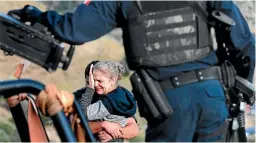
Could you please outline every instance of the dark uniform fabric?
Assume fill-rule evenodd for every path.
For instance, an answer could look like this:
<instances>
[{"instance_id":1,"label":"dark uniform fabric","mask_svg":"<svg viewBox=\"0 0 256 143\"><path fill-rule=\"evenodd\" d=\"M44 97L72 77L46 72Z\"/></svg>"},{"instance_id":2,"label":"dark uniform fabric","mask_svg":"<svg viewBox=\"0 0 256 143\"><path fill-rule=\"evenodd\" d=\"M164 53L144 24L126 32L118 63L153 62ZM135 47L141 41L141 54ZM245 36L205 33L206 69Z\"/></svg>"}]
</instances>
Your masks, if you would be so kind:
<instances>
[{"instance_id":1,"label":"dark uniform fabric","mask_svg":"<svg viewBox=\"0 0 256 143\"><path fill-rule=\"evenodd\" d=\"M67 13L64 15L60 15L54 11L48 11L44 13L39 17L39 21L53 30L55 34L64 39L73 43L80 44L97 39L115 28L119 27L123 28L127 21L127 18L132 15L135 7L134 2L130 1L117 2L115 1L92 1L88 5L82 4L78 6L74 13ZM229 16L234 19L237 24L231 28L231 35L232 42L235 46L235 48L240 49L248 48L244 53L245 56L249 56L251 59L251 70L250 75L248 78L251 82L255 63L255 51L254 45L255 41L254 37L249 30L249 28L244 18L239 10L235 4L231 1L210 1L206 3L209 14L215 9L219 9L226 12L225 13ZM159 79L168 77L184 71L188 71L202 68L206 68L217 63L217 59L215 53L212 52L210 55L205 58L192 62L180 65L176 65L171 67L165 67L161 68L153 69L155 78ZM129 35L122 34L124 39L129 38ZM123 29L124 33L128 29ZM124 43L125 45L129 45L129 43ZM129 50L129 46L125 50Z\"/></svg>"},{"instance_id":2,"label":"dark uniform fabric","mask_svg":"<svg viewBox=\"0 0 256 143\"><path fill-rule=\"evenodd\" d=\"M223 137L223 133L216 134L219 128L221 128L225 121L228 115L223 91L221 83L217 80L207 80L193 83L192 83L171 89L165 89L164 92L168 100L174 111L172 115L164 122L156 127L148 123L148 128L146 132L146 141L192 141L195 134L199 136L198 141L217 141ZM123 31L123 36L126 54L127 57L133 57L129 42L137 38L129 35L128 20L136 18L138 9L134 2L128 1L123 1L119 2L113 1L93 1L88 4L83 4L79 5L74 13L67 13L64 15L60 15L53 11L49 11L42 14L39 18L40 22L44 24L54 31L56 35L73 43L80 44L99 38L117 27L121 27ZM215 9L219 9L235 20L236 24L235 26L231 28L231 40L235 48L242 50L247 49L242 53L251 58L251 65L250 74L248 78L251 82L253 75L255 60L255 41L254 36L250 33L248 25L237 7L232 1L207 1L205 5L206 7L206 11L210 14ZM181 73L193 70L204 69L216 65L218 61L215 52L210 51L207 56L193 61L188 61L182 64L177 64L155 68L147 68L147 70L154 79L159 80L166 79Z\"/></svg>"},{"instance_id":3,"label":"dark uniform fabric","mask_svg":"<svg viewBox=\"0 0 256 143\"><path fill-rule=\"evenodd\" d=\"M137 3L140 7L136 14L136 7L132 16L128 16L127 20L128 24L124 24L123 29L129 29L122 34L130 36L124 39L124 46L130 48L126 48L126 55L130 69L136 69L136 66L151 67L161 67L180 64L198 60L206 57L212 49L212 41L209 30L207 26L207 21L200 17L188 1L171 1L173 2L165 1L142 1Z\"/></svg>"}]
</instances>

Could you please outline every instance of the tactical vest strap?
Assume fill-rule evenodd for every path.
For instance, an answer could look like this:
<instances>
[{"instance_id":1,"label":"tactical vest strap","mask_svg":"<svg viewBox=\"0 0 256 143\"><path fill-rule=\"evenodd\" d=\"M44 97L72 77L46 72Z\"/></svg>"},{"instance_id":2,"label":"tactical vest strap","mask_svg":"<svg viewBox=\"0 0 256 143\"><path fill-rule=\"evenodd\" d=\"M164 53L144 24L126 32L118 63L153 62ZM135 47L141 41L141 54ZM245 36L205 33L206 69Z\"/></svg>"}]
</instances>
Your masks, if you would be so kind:
<instances>
[{"instance_id":1,"label":"tactical vest strap","mask_svg":"<svg viewBox=\"0 0 256 143\"><path fill-rule=\"evenodd\" d=\"M196 11L197 14L201 16L201 17L204 21L208 22L208 14L206 10L206 3L205 2L197 1L187 1L191 7L192 7L194 11Z\"/></svg>"},{"instance_id":2,"label":"tactical vest strap","mask_svg":"<svg viewBox=\"0 0 256 143\"><path fill-rule=\"evenodd\" d=\"M141 6L141 2L142 1L138 0L136 2L136 4L141 13L143 13L142 4Z\"/></svg>"}]
</instances>

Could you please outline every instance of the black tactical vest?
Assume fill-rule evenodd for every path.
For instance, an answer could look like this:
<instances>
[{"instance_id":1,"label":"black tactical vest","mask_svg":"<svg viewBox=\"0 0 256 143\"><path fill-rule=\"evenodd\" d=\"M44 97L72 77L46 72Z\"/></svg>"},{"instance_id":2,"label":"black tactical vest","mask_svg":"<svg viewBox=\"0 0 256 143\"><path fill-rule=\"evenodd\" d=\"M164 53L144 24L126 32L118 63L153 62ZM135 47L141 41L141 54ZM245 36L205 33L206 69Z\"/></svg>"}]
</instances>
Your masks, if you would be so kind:
<instances>
[{"instance_id":1,"label":"black tactical vest","mask_svg":"<svg viewBox=\"0 0 256 143\"><path fill-rule=\"evenodd\" d=\"M209 29L205 20L196 13L188 2L184 1L143 1L139 2L134 2L134 9L129 11L128 19L128 23L123 29L124 43L128 64L130 69L134 69L139 66L150 67L160 67L180 64L201 59L207 56L212 49L212 43Z\"/></svg>"}]
</instances>

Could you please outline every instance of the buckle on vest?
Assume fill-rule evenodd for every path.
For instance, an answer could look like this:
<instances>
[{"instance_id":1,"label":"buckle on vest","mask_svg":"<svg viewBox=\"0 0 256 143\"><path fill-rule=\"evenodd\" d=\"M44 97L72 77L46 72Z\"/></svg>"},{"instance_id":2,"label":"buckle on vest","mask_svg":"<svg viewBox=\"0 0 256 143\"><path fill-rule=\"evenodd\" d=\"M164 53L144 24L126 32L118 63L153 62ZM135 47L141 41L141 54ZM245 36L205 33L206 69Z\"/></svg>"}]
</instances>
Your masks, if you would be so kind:
<instances>
[{"instance_id":1,"label":"buckle on vest","mask_svg":"<svg viewBox=\"0 0 256 143\"><path fill-rule=\"evenodd\" d=\"M180 84L179 78L175 76L176 77L172 77L171 80L175 88L179 86Z\"/></svg>"},{"instance_id":2,"label":"buckle on vest","mask_svg":"<svg viewBox=\"0 0 256 143\"><path fill-rule=\"evenodd\" d=\"M202 71L196 71L196 75L197 75L199 81L200 81L204 80L203 73Z\"/></svg>"}]
</instances>

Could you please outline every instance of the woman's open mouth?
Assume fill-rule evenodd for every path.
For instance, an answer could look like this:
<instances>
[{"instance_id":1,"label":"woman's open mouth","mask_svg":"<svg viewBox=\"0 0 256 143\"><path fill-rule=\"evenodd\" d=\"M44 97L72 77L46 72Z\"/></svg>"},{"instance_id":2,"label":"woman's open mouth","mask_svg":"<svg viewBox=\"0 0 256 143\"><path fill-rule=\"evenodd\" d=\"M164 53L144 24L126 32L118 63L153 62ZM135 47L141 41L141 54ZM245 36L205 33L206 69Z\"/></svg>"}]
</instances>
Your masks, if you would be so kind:
<instances>
[{"instance_id":1,"label":"woman's open mouth","mask_svg":"<svg viewBox=\"0 0 256 143\"><path fill-rule=\"evenodd\" d=\"M100 93L104 90L101 88L95 88L95 91L100 94L102 94Z\"/></svg>"}]
</instances>

